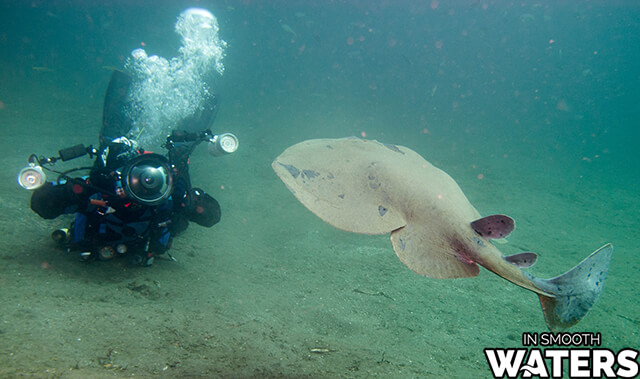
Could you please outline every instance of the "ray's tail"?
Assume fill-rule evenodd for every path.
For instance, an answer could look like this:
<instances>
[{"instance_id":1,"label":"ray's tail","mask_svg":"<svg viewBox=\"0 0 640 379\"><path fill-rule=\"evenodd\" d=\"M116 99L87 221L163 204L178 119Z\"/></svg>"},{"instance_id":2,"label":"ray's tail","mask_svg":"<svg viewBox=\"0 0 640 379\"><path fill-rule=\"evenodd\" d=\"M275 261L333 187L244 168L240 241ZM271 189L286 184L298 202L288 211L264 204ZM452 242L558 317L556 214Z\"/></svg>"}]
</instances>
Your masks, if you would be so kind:
<instances>
[{"instance_id":1,"label":"ray's tail","mask_svg":"<svg viewBox=\"0 0 640 379\"><path fill-rule=\"evenodd\" d=\"M548 328L554 332L562 331L576 324L587 313L598 298L602 290L613 251L613 245L607 244L595 251L572 269L557 277L550 279L533 278L533 282L542 290L555 296L554 297L539 295L540 301Z\"/></svg>"}]
</instances>

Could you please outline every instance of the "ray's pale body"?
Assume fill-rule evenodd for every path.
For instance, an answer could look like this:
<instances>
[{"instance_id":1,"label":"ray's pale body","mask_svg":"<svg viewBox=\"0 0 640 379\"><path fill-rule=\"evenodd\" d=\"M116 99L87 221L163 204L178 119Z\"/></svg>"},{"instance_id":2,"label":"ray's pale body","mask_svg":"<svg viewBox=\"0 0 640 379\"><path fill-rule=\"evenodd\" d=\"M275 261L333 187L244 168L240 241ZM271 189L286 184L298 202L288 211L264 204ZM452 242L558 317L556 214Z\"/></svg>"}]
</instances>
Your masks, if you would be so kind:
<instances>
[{"instance_id":1,"label":"ray's pale body","mask_svg":"<svg viewBox=\"0 0 640 379\"><path fill-rule=\"evenodd\" d=\"M538 279L521 269L535 263L536 254L523 253L505 258L489 239L506 237L514 228L514 221L507 216L495 215L483 218L470 203L455 181L443 171L435 167L409 148L355 138L307 140L289 148L274 161L272 166L278 175L300 202L326 222L345 231L368 234L390 234L394 250L401 261L416 273L433 278L456 278L477 276L480 265L511 282L539 294L548 327L552 330L563 330L577 323L587 312L600 294L612 252L611 244L603 246L570 271L554 279Z\"/></svg>"}]
</instances>

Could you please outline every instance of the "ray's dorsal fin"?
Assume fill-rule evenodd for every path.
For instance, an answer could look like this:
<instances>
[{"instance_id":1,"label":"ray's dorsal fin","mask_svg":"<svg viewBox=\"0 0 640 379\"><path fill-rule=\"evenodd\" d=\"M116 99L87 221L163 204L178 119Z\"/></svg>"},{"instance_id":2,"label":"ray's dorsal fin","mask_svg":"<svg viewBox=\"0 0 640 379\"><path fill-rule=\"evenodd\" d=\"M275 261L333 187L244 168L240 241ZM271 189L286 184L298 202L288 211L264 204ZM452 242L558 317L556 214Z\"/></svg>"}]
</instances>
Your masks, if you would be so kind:
<instances>
[{"instance_id":1,"label":"ray's dorsal fin","mask_svg":"<svg viewBox=\"0 0 640 379\"><path fill-rule=\"evenodd\" d=\"M505 215L491 215L474 221L470 224L474 231L484 238L493 239L506 238L515 228L515 223L513 219Z\"/></svg>"},{"instance_id":2,"label":"ray's dorsal fin","mask_svg":"<svg viewBox=\"0 0 640 379\"><path fill-rule=\"evenodd\" d=\"M537 254L530 252L523 252L507 256L503 256L504 260L521 268L526 268L530 267L534 265L537 259Z\"/></svg>"}]
</instances>

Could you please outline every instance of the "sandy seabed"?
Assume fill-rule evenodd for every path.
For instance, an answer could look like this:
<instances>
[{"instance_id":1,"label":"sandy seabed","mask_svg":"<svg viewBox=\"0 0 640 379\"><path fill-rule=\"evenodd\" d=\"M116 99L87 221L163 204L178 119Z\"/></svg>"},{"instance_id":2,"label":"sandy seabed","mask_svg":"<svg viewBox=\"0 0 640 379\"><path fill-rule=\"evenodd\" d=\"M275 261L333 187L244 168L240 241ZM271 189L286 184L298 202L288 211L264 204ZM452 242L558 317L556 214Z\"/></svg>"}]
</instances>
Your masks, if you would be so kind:
<instances>
[{"instance_id":1,"label":"sandy seabed","mask_svg":"<svg viewBox=\"0 0 640 379\"><path fill-rule=\"evenodd\" d=\"M124 260L84 263L55 247L49 236L51 231L70 222L70 218L42 221L28 207L29 194L16 186L15 175L31 152L47 155L75 143L95 143L101 112L99 100L82 101L67 93L46 97L39 92L4 95L0 119L7 133L0 141L0 149L5 167L0 176L1 241L0 246L0 376L65 378L106 377L356 377L491 377L482 349L489 347L520 347L522 332L546 331L536 296L484 270L475 279L437 280L419 277L402 265L395 255L387 236L362 236L339 231L323 223L294 199L270 168L271 161L288 146L307 138L344 136L358 133L358 129L319 129L307 124L323 124L321 115L298 114L285 103L264 110L257 121L241 111L223 110L216 125L240 136L242 150L231 156L212 160L201 147L192 158L193 183L210 191L221 203L224 219L211 230L194 225L175 240L171 252L178 262L159 258L151 268L133 267ZM563 157L541 162L518 157L517 147L509 148L510 159L500 152L493 155L477 152L473 141L448 143L446 137L394 134L393 129L380 129L369 137L409 146L452 175L482 214L507 213L518 221L518 228L502 248L505 255L525 250L541 253L533 273L547 278L566 271L604 243L613 242L616 248L603 296L575 330L601 332L604 346L614 350L626 347L638 348L638 284L637 215L640 202L631 185L612 188L606 183L584 179L596 177L607 168L576 161L576 169L562 167ZM353 109L353 119L342 120L342 124L362 125L359 109ZM304 122L310 129L290 131Z\"/></svg>"}]
</instances>

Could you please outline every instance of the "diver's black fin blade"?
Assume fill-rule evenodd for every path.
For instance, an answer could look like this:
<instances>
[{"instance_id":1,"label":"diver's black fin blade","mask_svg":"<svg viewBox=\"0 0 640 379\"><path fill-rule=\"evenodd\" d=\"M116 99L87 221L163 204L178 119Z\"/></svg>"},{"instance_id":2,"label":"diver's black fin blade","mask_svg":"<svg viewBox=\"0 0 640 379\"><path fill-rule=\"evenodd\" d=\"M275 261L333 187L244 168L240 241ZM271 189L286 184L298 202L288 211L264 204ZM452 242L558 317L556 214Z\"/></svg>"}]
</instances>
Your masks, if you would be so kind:
<instances>
[{"instance_id":1,"label":"diver's black fin blade","mask_svg":"<svg viewBox=\"0 0 640 379\"><path fill-rule=\"evenodd\" d=\"M181 120L175 129L178 130L183 130L189 132L200 132L211 128L216 117L218 108L217 105L218 97L214 94L207 94L200 107L192 115Z\"/></svg>"},{"instance_id":2,"label":"diver's black fin blade","mask_svg":"<svg viewBox=\"0 0 640 379\"><path fill-rule=\"evenodd\" d=\"M125 73L118 70L114 70L109 83L105 97L103 112L103 124L100 133L100 145L101 149L114 139L126 135L130 130L132 126L132 121L125 113L125 106L128 101L128 96L131 83L131 78Z\"/></svg>"}]
</instances>

